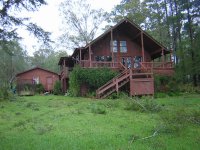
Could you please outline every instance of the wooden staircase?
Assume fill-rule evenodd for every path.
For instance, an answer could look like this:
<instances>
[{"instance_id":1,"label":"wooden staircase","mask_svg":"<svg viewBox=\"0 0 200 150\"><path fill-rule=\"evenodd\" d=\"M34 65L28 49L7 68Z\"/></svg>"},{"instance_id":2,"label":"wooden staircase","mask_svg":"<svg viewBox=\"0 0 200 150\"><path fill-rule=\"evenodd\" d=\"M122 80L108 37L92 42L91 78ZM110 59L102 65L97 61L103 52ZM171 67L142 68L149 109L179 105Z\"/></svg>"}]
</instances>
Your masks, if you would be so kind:
<instances>
[{"instance_id":1,"label":"wooden staircase","mask_svg":"<svg viewBox=\"0 0 200 150\"><path fill-rule=\"evenodd\" d=\"M118 92L118 89L130 81L130 69L125 69L124 71L120 73L120 74L109 81L98 89L96 91L96 97L99 98L104 98L108 96L114 92L116 92L114 91Z\"/></svg>"},{"instance_id":2,"label":"wooden staircase","mask_svg":"<svg viewBox=\"0 0 200 150\"><path fill-rule=\"evenodd\" d=\"M105 98L111 94L116 91L118 94L119 88L120 88L126 84L126 83L130 82L130 90L130 95L134 95L135 91L133 91L131 91L132 89L131 89L133 86L133 90L135 88L133 84L135 83L140 86L137 87L141 87L140 85L144 83L145 84L143 85L147 85L145 83L150 82L152 83L153 79L153 75L152 70L146 68L142 66L141 68L137 69L125 69L118 75L109 81L98 89L96 91L96 97L99 98ZM141 91L143 90L144 95L150 94L153 92L149 92L145 93L145 92L142 88ZM151 87L153 86L151 85L150 85ZM154 88L153 91L154 93ZM138 84L139 83L141 84ZM137 89L136 90L137 92Z\"/></svg>"}]
</instances>

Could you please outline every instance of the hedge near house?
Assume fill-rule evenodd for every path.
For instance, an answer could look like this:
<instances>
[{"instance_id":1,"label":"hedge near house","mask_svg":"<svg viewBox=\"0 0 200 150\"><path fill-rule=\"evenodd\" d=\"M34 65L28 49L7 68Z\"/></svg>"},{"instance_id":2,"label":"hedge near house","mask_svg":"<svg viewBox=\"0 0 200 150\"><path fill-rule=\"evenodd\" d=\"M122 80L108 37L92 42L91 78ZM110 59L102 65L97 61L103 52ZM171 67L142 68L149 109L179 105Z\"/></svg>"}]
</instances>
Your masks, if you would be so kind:
<instances>
[{"instance_id":1,"label":"hedge near house","mask_svg":"<svg viewBox=\"0 0 200 150\"><path fill-rule=\"evenodd\" d=\"M80 88L82 84L87 84L90 92L95 92L99 87L103 85L114 77L119 73L111 70L107 68L82 68L78 66L76 66L70 74L69 83L69 90L71 95L74 96L80 96Z\"/></svg>"}]
</instances>

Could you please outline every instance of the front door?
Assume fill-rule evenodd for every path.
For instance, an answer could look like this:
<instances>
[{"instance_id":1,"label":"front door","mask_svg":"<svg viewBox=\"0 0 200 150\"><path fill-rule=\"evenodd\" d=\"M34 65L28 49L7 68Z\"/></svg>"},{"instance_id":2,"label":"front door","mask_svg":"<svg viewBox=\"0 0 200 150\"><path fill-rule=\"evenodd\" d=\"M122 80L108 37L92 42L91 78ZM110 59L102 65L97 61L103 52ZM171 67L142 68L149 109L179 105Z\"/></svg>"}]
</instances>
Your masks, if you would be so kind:
<instances>
[{"instance_id":1,"label":"front door","mask_svg":"<svg viewBox=\"0 0 200 150\"><path fill-rule=\"evenodd\" d=\"M142 57L140 56L137 56L133 57L121 57L121 62L125 67L130 68L141 68L140 61L141 63Z\"/></svg>"},{"instance_id":2,"label":"front door","mask_svg":"<svg viewBox=\"0 0 200 150\"><path fill-rule=\"evenodd\" d=\"M133 67L136 68L141 68L141 64L140 63L142 59L142 57L140 56L135 56L133 59L134 63Z\"/></svg>"},{"instance_id":3,"label":"front door","mask_svg":"<svg viewBox=\"0 0 200 150\"><path fill-rule=\"evenodd\" d=\"M52 77L47 77L46 79L47 87L47 91L52 91L53 89L53 82Z\"/></svg>"},{"instance_id":4,"label":"front door","mask_svg":"<svg viewBox=\"0 0 200 150\"><path fill-rule=\"evenodd\" d=\"M130 68L132 67L132 62L131 57L121 57L121 62L125 67Z\"/></svg>"}]
</instances>

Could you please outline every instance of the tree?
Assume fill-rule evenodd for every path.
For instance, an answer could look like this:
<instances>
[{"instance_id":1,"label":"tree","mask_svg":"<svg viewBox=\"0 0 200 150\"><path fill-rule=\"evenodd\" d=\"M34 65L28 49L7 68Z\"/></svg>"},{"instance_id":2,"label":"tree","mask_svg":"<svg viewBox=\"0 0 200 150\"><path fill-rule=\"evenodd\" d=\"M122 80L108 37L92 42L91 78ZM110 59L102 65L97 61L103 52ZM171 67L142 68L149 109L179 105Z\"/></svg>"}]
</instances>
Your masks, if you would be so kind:
<instances>
[{"instance_id":1,"label":"tree","mask_svg":"<svg viewBox=\"0 0 200 150\"><path fill-rule=\"evenodd\" d=\"M35 36L40 40L41 40L46 44L51 41L49 38L50 33L48 32L46 32L41 28L35 24L30 22L29 19L30 18L18 17L19 12L26 11L36 11L41 5L45 5L48 4L44 1L46 0L3 0L1 1L0 2L0 40L12 41L13 40L18 39L20 38L17 32L17 30L19 27L23 27Z\"/></svg>"},{"instance_id":2,"label":"tree","mask_svg":"<svg viewBox=\"0 0 200 150\"><path fill-rule=\"evenodd\" d=\"M72 0L65 0L65 1L61 3L60 8L61 14L63 17L63 29L62 29L64 33L60 39L61 43L66 47L70 47L71 48L84 46L94 39L96 35L96 33L100 26L107 18L107 13L106 13L101 9L96 10L92 9L90 5L86 1L78 0L70 1Z\"/></svg>"},{"instance_id":3,"label":"tree","mask_svg":"<svg viewBox=\"0 0 200 150\"><path fill-rule=\"evenodd\" d=\"M146 31L169 49L173 48L174 52L174 56L177 70L176 71L179 75L179 79L183 82L192 82L195 87L200 83L200 78L198 66L200 58L198 45L199 40L200 16L200 0L143 0L142 2L131 0L122 0L120 4L115 7L112 19L114 22L124 17L127 17L132 20L138 24L143 26ZM137 12L141 13L139 16Z\"/></svg>"},{"instance_id":4,"label":"tree","mask_svg":"<svg viewBox=\"0 0 200 150\"><path fill-rule=\"evenodd\" d=\"M0 87L8 86L12 81L13 80L15 75L20 72L24 70L29 68L28 63L28 59L27 52L21 48L18 42L16 41L0 41L0 69L1 67L0 74Z\"/></svg>"},{"instance_id":5,"label":"tree","mask_svg":"<svg viewBox=\"0 0 200 150\"><path fill-rule=\"evenodd\" d=\"M111 18L112 22L118 22L122 19L126 17L127 18L128 18L136 23L136 24L141 25L143 24L146 17L146 15L148 12L148 11L143 4L143 3L140 2L140 0L122 0L120 4L116 6L112 12L111 13Z\"/></svg>"},{"instance_id":6,"label":"tree","mask_svg":"<svg viewBox=\"0 0 200 150\"><path fill-rule=\"evenodd\" d=\"M59 51L55 52L53 49L41 49L39 50L34 52L33 57L30 57L30 62L32 67L38 66L51 71L56 72L57 72L58 74L59 70L58 64L60 57L64 57L68 55L67 54L66 51Z\"/></svg>"}]
</instances>

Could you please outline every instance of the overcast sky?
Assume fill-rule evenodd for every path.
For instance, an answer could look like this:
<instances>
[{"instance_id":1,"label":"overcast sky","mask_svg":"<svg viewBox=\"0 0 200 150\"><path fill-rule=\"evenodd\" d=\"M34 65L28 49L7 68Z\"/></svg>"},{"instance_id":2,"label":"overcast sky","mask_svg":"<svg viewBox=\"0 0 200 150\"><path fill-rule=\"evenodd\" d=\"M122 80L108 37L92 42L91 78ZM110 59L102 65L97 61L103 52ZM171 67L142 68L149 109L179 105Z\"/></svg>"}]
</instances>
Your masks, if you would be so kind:
<instances>
[{"instance_id":1,"label":"overcast sky","mask_svg":"<svg viewBox=\"0 0 200 150\"><path fill-rule=\"evenodd\" d=\"M45 30L49 32L52 32L52 40L56 40L61 33L62 33L61 30L60 31L62 20L61 22L61 17L59 17L59 10L58 10L60 2L64 0L47 0L48 4L49 5L43 6L39 9L39 11L32 13L27 13L23 15L28 16L32 17L31 18L31 21L35 23L41 27ZM27 50L29 55L32 55L35 50L38 50L39 46L38 48L39 45L34 37L30 36L29 33L23 30L19 30L20 35L24 38L22 42L22 44ZM120 3L121 0L88 0L92 7L97 9L101 8L108 12L110 12L112 8L116 5ZM71 53L70 51L67 53Z\"/></svg>"}]
</instances>

